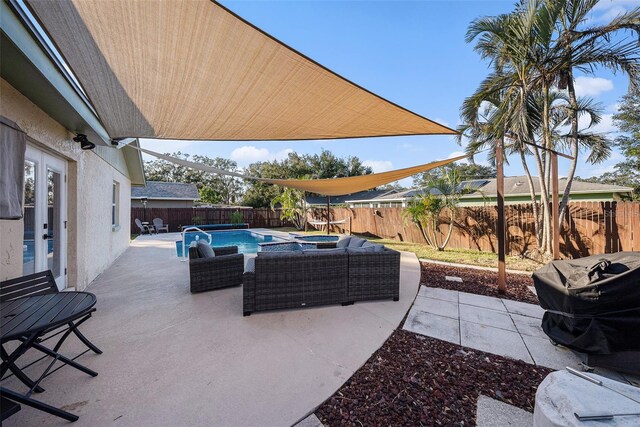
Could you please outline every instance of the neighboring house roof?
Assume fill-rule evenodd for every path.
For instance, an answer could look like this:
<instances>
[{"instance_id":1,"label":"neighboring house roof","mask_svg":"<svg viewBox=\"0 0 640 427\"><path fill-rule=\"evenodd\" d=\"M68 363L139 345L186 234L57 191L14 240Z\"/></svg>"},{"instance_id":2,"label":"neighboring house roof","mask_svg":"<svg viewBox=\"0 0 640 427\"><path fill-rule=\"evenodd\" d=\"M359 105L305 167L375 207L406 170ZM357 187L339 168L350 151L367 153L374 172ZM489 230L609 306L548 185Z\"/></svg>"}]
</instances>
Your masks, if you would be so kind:
<instances>
[{"instance_id":1,"label":"neighboring house roof","mask_svg":"<svg viewBox=\"0 0 640 427\"><path fill-rule=\"evenodd\" d=\"M631 193L634 188L622 186L573 180L570 194L615 193ZM345 202L350 203L385 202L402 201L426 193L428 189L411 189L399 192L394 192L375 197L369 197L365 194L361 197L347 197ZM463 181L460 186L473 189L477 187L477 191L467 194L461 197L469 199L473 198L495 196L497 192L496 179L483 179ZM505 177L504 184L505 197L514 196L529 196L529 188L526 176L515 176L513 177ZM567 178L559 178L559 189L562 193L566 187L567 182ZM532 177L536 194L540 192L538 177ZM431 189L432 194L438 194L437 190Z\"/></svg>"},{"instance_id":2,"label":"neighboring house roof","mask_svg":"<svg viewBox=\"0 0 640 427\"><path fill-rule=\"evenodd\" d=\"M570 194L610 193L630 193L634 188L615 185L587 182L573 179ZM526 176L515 176L513 177L505 177L504 182L504 190L505 196L529 196L529 186ZM491 196L497 194L497 188L496 179L488 179L485 185L481 186L478 191L462 196L464 198L472 198L484 196ZM567 184L567 178L559 178L559 191L563 192ZM532 177L536 194L539 194L540 188L538 177Z\"/></svg>"},{"instance_id":3,"label":"neighboring house roof","mask_svg":"<svg viewBox=\"0 0 640 427\"><path fill-rule=\"evenodd\" d=\"M387 194L396 193L396 190L367 190L347 195L331 196L330 201L331 204L343 204L350 200L354 198L365 198L369 199L373 198L380 197ZM326 205L327 201L326 196L309 196L305 199L308 205Z\"/></svg>"},{"instance_id":4,"label":"neighboring house roof","mask_svg":"<svg viewBox=\"0 0 640 427\"><path fill-rule=\"evenodd\" d=\"M139 199L143 198L152 199L189 200L199 200L200 196L197 188L195 184L191 183L162 182L154 181L147 181L145 187L132 187L131 196L132 199Z\"/></svg>"}]
</instances>

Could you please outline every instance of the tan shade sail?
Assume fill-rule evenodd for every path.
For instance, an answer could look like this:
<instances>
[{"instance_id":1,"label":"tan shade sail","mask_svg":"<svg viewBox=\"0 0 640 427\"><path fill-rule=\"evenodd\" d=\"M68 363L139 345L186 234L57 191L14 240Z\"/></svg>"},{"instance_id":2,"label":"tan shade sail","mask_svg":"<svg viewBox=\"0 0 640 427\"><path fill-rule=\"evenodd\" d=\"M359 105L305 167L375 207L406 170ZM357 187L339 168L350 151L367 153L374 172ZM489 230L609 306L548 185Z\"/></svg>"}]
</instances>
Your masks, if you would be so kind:
<instances>
[{"instance_id":1,"label":"tan shade sail","mask_svg":"<svg viewBox=\"0 0 640 427\"><path fill-rule=\"evenodd\" d=\"M312 179L308 180L294 179L272 179L249 176L216 168L200 163L193 162L141 148L133 147L143 152L158 158L183 166L207 172L239 177L240 178L254 180L324 195L331 196L350 194L374 188L412 176L466 158L467 154L460 156L416 166L386 172L357 176L328 179Z\"/></svg>"},{"instance_id":2,"label":"tan shade sail","mask_svg":"<svg viewBox=\"0 0 640 427\"><path fill-rule=\"evenodd\" d=\"M54 0L27 0L28 5L54 42L76 76L112 138L135 137L206 140L294 140L430 134L454 134L452 130L392 103L354 84L288 47L211 0Z\"/></svg>"}]
</instances>

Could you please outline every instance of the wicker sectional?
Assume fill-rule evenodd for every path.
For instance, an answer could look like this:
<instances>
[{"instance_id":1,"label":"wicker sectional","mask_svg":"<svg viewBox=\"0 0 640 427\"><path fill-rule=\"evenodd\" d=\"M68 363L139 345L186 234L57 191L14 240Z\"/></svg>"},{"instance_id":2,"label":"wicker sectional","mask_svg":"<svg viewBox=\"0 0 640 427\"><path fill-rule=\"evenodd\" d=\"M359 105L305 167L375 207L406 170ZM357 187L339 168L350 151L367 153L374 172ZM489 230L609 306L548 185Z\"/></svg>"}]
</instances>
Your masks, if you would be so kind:
<instances>
[{"instance_id":1,"label":"wicker sectional","mask_svg":"<svg viewBox=\"0 0 640 427\"><path fill-rule=\"evenodd\" d=\"M282 253L269 256L260 255L248 262L243 278L243 312L245 316L257 311L335 304L349 305L357 301L388 298L397 301L399 297L400 252L385 248L383 252L369 253L337 253L330 249L326 250Z\"/></svg>"},{"instance_id":2,"label":"wicker sectional","mask_svg":"<svg viewBox=\"0 0 640 427\"><path fill-rule=\"evenodd\" d=\"M213 248L216 257L208 258L202 258L199 253L197 247L191 246L189 250L190 291L193 293L207 291L232 286L242 285L244 266L244 255L238 253L238 247L234 246Z\"/></svg>"}]
</instances>

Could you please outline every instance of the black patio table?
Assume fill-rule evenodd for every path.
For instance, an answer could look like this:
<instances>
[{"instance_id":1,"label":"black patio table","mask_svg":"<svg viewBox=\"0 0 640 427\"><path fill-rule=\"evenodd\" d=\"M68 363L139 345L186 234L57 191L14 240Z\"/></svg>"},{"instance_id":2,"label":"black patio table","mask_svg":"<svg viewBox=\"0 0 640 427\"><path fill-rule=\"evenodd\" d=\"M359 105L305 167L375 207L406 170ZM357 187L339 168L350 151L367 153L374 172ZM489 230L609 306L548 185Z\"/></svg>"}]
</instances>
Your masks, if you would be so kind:
<instances>
[{"instance_id":1,"label":"black patio table","mask_svg":"<svg viewBox=\"0 0 640 427\"><path fill-rule=\"evenodd\" d=\"M9 301L0 303L1 322L0 329L0 344L2 360L0 371L0 379L10 370L19 380L29 387L29 391L24 395L0 386L0 395L6 398L60 417L72 421L76 421L78 416L31 398L31 393L45 391L38 385L48 374L54 363L58 360L92 376L98 376L96 372L56 352L64 340L77 326L86 320L95 309L96 299L95 295L85 292L61 292L59 293L24 297ZM31 380L14 362L30 348L34 348L44 353L53 359L42 375L35 381ZM65 333L53 350L40 344L40 339L47 333L65 325L71 326ZM16 339L22 343L10 354L5 349L5 344Z\"/></svg>"}]
</instances>

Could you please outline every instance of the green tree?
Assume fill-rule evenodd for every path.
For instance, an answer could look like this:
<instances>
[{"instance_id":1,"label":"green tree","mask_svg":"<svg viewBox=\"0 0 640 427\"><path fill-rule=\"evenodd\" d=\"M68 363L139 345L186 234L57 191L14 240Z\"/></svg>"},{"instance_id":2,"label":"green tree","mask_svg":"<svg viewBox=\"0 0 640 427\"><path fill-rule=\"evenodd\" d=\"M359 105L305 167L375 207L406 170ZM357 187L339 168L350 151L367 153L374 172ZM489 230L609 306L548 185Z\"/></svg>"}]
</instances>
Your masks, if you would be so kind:
<instances>
[{"instance_id":1,"label":"green tree","mask_svg":"<svg viewBox=\"0 0 640 427\"><path fill-rule=\"evenodd\" d=\"M634 200L640 200L640 93L633 93L624 97L618 111L613 117L614 123L623 134L617 137L615 141L625 160L615 165L614 171L605 173L600 176L587 179L585 181L595 182L625 186L630 186L634 188Z\"/></svg>"},{"instance_id":2,"label":"green tree","mask_svg":"<svg viewBox=\"0 0 640 427\"><path fill-rule=\"evenodd\" d=\"M145 161L145 176L147 180L154 181L194 183L198 189L202 202L210 204L235 204L241 195L243 187L242 180L234 177L206 172L178 165L163 160ZM195 155L191 157L187 154L177 152L169 155L176 157L228 171L238 172L237 162L219 157L211 158L207 156Z\"/></svg>"},{"instance_id":3,"label":"green tree","mask_svg":"<svg viewBox=\"0 0 640 427\"><path fill-rule=\"evenodd\" d=\"M283 192L271 200L271 209L275 210L276 206L280 204L281 212L281 218L292 222L298 230L302 230L305 228L306 220L306 216L308 209L306 205L303 191L290 188L284 188Z\"/></svg>"},{"instance_id":4,"label":"green tree","mask_svg":"<svg viewBox=\"0 0 640 427\"><path fill-rule=\"evenodd\" d=\"M587 161L594 163L601 161L610 153L606 138L588 130L600 120L600 107L590 100L577 98L573 84L574 72L591 73L598 67L626 73L630 78L632 90L638 87L638 57L640 50L635 40L622 37L625 30L638 31L640 8L619 16L606 25L593 26L586 20L598 0L521 0L512 13L478 19L471 23L467 35L467 42L476 41L476 51L493 65L493 71L485 79L473 95L466 100L462 108L463 125L458 129L472 141L467 148L471 154L481 147L495 148L496 140L502 140L506 154L518 152L528 178L534 209L536 199L527 160L531 156L538 171L541 203L539 220L542 225L537 231L538 243L543 253L548 256L551 250L550 213L550 163L547 149L570 149L574 158L569 171L568 183L560 205L561 216L566 207L575 169L582 148L589 150ZM579 129L578 120L581 115L589 115L589 124L586 129Z\"/></svg>"},{"instance_id":5,"label":"green tree","mask_svg":"<svg viewBox=\"0 0 640 427\"><path fill-rule=\"evenodd\" d=\"M434 249L442 252L446 247L450 239L454 227L457 209L457 205L464 190L461 186L461 182L454 169L443 172L430 180L425 187L429 190L421 195L417 196L410 201L407 208L403 212L404 217L414 222L420 230L426 242ZM449 227L446 236L442 239L438 239L440 219L441 214L446 210L449 214Z\"/></svg>"},{"instance_id":6,"label":"green tree","mask_svg":"<svg viewBox=\"0 0 640 427\"><path fill-rule=\"evenodd\" d=\"M296 153L289 153L288 157L281 161L272 161L252 163L245 171L246 175L265 178L296 179L307 177L311 179L327 179L369 174L373 172L371 168L364 166L357 157L339 158L329 151L323 149L320 154L311 154L300 155ZM246 189L242 201L244 205L255 207L268 207L274 199L285 191L282 187L251 180L246 180Z\"/></svg>"}]
</instances>

